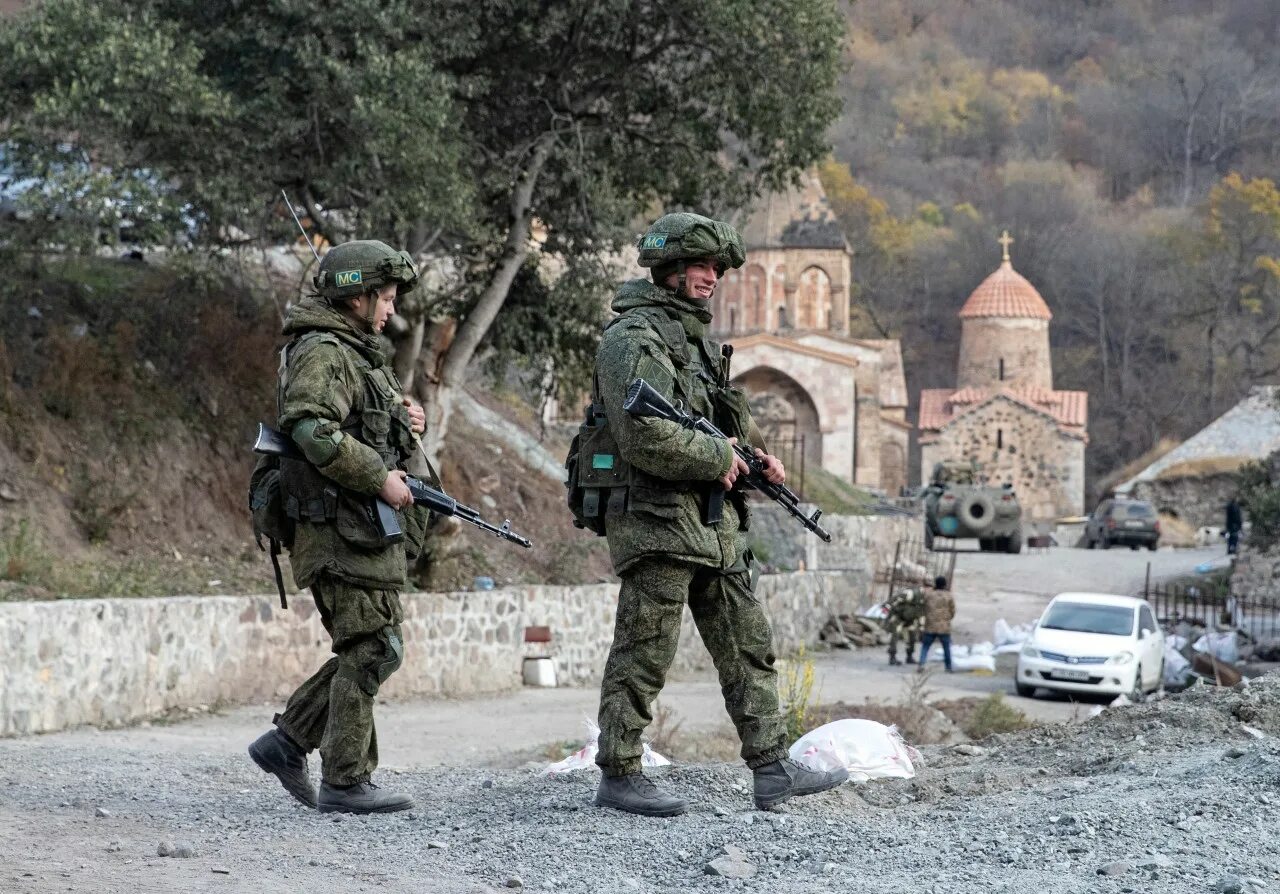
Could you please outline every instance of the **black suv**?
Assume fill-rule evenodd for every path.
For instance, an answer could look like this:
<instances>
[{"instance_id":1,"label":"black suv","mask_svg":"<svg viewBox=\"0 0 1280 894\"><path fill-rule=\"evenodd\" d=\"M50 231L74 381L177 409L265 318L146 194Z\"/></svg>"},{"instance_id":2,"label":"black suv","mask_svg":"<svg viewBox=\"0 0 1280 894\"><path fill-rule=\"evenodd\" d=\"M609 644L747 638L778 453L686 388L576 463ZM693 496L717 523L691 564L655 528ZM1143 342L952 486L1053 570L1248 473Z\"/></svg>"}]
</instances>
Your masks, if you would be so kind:
<instances>
[{"instance_id":1,"label":"black suv","mask_svg":"<svg viewBox=\"0 0 1280 894\"><path fill-rule=\"evenodd\" d=\"M1126 545L1135 550L1144 545L1153 551L1157 549L1160 532L1160 526L1156 510L1149 502L1119 498L1103 500L1090 516L1085 529L1086 548L1092 549L1098 546L1107 550L1113 545Z\"/></svg>"}]
</instances>

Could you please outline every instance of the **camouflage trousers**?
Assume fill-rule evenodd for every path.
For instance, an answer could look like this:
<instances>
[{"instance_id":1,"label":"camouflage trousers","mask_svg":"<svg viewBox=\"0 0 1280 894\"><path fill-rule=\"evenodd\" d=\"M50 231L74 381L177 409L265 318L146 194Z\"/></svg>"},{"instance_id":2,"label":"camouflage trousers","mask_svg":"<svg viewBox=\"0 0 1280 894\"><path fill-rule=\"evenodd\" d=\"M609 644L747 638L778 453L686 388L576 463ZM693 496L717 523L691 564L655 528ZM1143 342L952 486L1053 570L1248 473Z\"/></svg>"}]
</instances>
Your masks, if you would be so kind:
<instances>
[{"instance_id":1,"label":"camouflage trousers","mask_svg":"<svg viewBox=\"0 0 1280 894\"><path fill-rule=\"evenodd\" d=\"M914 656L920 630L919 621L905 622L889 620L888 627L890 637L888 647L888 654L890 663L896 663L899 641L905 636L907 641L905 651L907 663L914 663Z\"/></svg>"},{"instance_id":2,"label":"camouflage trousers","mask_svg":"<svg viewBox=\"0 0 1280 894\"><path fill-rule=\"evenodd\" d=\"M323 780L332 785L345 786L368 780L378 763L377 740L373 714L374 701L381 685L403 663L402 610L397 591L369 589L323 574L311 588L323 624L332 638L334 656L291 695L284 711L273 719L278 729L308 752L320 749Z\"/></svg>"},{"instance_id":3,"label":"camouflage trousers","mask_svg":"<svg viewBox=\"0 0 1280 894\"><path fill-rule=\"evenodd\" d=\"M751 769L787 756L785 727L780 716L772 632L766 615L753 590L752 573L745 558L727 572L666 558L643 558L623 573L612 646L606 664L601 689L599 750L596 760L607 776L627 775L641 770L642 734L652 720L651 706L663 687L667 672L674 659L686 602L717 670L725 705L741 741L741 755Z\"/></svg>"}]
</instances>

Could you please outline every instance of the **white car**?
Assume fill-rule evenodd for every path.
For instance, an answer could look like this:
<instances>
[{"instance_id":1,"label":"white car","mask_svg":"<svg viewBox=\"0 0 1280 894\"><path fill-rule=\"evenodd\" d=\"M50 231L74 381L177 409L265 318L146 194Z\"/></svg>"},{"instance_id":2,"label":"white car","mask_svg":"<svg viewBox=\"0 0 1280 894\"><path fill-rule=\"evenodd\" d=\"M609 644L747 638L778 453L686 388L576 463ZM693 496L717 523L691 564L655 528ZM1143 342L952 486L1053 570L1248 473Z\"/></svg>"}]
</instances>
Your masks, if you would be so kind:
<instances>
[{"instance_id":1,"label":"white car","mask_svg":"<svg viewBox=\"0 0 1280 894\"><path fill-rule=\"evenodd\" d=\"M1050 602L1021 651L1014 680L1018 695L1030 697L1040 688L1076 693L1125 694L1136 702L1160 687L1164 668L1165 640L1149 602L1135 597L1093 593L1061 593Z\"/></svg>"}]
</instances>

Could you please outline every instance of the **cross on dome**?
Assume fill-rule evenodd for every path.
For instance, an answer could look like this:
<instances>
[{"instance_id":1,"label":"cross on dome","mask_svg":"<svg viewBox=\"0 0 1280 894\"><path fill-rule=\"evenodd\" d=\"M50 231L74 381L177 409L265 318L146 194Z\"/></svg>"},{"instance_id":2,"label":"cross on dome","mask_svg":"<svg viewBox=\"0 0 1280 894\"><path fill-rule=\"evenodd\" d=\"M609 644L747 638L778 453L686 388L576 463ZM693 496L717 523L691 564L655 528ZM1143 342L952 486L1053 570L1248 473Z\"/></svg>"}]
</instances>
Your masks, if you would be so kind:
<instances>
[{"instance_id":1,"label":"cross on dome","mask_svg":"<svg viewBox=\"0 0 1280 894\"><path fill-rule=\"evenodd\" d=\"M1009 247L1015 240L1009 236L1007 229L1002 232L1001 237L996 241L1002 245L1003 253L1002 261L1006 263L1011 262Z\"/></svg>"}]
</instances>

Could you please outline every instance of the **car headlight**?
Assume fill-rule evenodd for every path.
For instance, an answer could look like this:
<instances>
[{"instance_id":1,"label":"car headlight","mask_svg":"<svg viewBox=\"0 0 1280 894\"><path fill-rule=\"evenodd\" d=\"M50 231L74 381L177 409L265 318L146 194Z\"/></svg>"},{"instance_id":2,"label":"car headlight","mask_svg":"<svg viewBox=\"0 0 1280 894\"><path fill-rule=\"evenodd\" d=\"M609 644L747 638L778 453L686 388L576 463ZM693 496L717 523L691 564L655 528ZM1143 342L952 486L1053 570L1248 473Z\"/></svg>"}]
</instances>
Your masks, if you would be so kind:
<instances>
[{"instance_id":1,"label":"car headlight","mask_svg":"<svg viewBox=\"0 0 1280 894\"><path fill-rule=\"evenodd\" d=\"M1134 660L1134 656L1132 652L1127 651L1123 651L1111 657L1105 663L1109 665L1126 665Z\"/></svg>"},{"instance_id":2,"label":"car headlight","mask_svg":"<svg viewBox=\"0 0 1280 894\"><path fill-rule=\"evenodd\" d=\"M1041 658L1039 650L1029 643L1022 645L1021 654L1023 657L1034 658Z\"/></svg>"}]
</instances>

